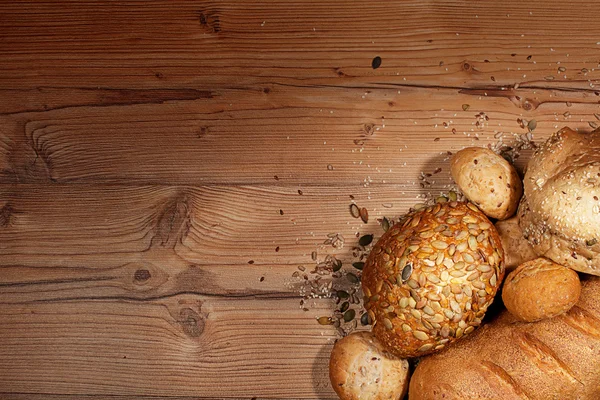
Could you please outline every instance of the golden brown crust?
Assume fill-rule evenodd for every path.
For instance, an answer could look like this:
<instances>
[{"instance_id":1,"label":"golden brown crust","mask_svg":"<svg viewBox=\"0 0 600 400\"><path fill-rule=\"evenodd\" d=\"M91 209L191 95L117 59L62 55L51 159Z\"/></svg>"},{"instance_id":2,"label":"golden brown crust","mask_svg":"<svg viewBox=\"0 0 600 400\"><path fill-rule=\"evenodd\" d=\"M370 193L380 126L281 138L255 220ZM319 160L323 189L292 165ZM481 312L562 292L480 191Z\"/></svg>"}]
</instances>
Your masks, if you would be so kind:
<instances>
[{"instance_id":1,"label":"golden brown crust","mask_svg":"<svg viewBox=\"0 0 600 400\"><path fill-rule=\"evenodd\" d=\"M424 210L410 214L401 222L388 230L373 248L363 270L362 285L365 298L365 306L373 323L373 333L389 351L403 358L421 356L443 348L447 344L472 332L480 323L504 276L504 257L500 239L493 225L472 203L450 202L428 207Z\"/></svg>"},{"instance_id":2,"label":"golden brown crust","mask_svg":"<svg viewBox=\"0 0 600 400\"><path fill-rule=\"evenodd\" d=\"M563 128L551 137L538 149L529 162L524 181L524 200L519 208L520 224L524 234L529 240L537 254L549 258L558 263L588 274L600 275L600 130L584 135L567 128Z\"/></svg>"},{"instance_id":3,"label":"golden brown crust","mask_svg":"<svg viewBox=\"0 0 600 400\"><path fill-rule=\"evenodd\" d=\"M502 290L502 299L509 312L515 316L518 320L532 322L562 314L570 309L579 300L581 285L577 273L570 269L562 266L544 258L538 258L522 264L515 270L508 274Z\"/></svg>"},{"instance_id":4,"label":"golden brown crust","mask_svg":"<svg viewBox=\"0 0 600 400\"><path fill-rule=\"evenodd\" d=\"M524 262L529 261L538 257L531 245L524 237L519 224L518 216L514 216L510 218L502 221L496 222L495 226L500 236L505 256L506 271L510 271L514 269Z\"/></svg>"},{"instance_id":5,"label":"golden brown crust","mask_svg":"<svg viewBox=\"0 0 600 400\"><path fill-rule=\"evenodd\" d=\"M591 277L582 283L582 292L579 303L563 315L533 323L516 322L510 313L505 312L497 319L479 329L468 340L462 341L440 353L425 358L420 362L412 376L409 388L409 399L414 400L436 400L442 398L441 394L447 394L445 399L527 399L531 400L568 399L600 399L600 297L600 278Z\"/></svg>"},{"instance_id":6,"label":"golden brown crust","mask_svg":"<svg viewBox=\"0 0 600 400\"><path fill-rule=\"evenodd\" d=\"M502 220L514 215L520 198L523 192L522 182L515 168L503 158L489 149L478 147L468 147L456 153L451 160L451 174L465 196L479 207L487 216Z\"/></svg>"},{"instance_id":7,"label":"golden brown crust","mask_svg":"<svg viewBox=\"0 0 600 400\"><path fill-rule=\"evenodd\" d=\"M396 357L386 351L370 332L356 332L338 341L334 346L330 359L329 370L332 386L341 400L399 400L403 398L408 387L408 374L409 366L407 361Z\"/></svg>"}]
</instances>

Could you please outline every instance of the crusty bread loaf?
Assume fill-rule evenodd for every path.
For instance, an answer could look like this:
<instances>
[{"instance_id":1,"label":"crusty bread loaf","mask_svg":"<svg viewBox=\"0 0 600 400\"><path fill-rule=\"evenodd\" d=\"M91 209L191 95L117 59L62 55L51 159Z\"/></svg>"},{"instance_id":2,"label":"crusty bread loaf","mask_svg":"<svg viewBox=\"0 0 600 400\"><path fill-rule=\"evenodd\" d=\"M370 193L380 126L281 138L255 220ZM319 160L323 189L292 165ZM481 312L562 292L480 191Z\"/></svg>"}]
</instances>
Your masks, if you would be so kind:
<instances>
[{"instance_id":1,"label":"crusty bread loaf","mask_svg":"<svg viewBox=\"0 0 600 400\"><path fill-rule=\"evenodd\" d=\"M555 263L547 258L537 258L522 264L508 275L504 283L502 291L502 299L508 311L521 321L533 322L539 320L556 316L565 312L575 305L579 298L581 290L581 284L577 273L573 270Z\"/></svg>"},{"instance_id":2,"label":"crusty bread loaf","mask_svg":"<svg viewBox=\"0 0 600 400\"><path fill-rule=\"evenodd\" d=\"M329 372L332 386L341 400L399 400L403 398L408 386L408 376L409 366L408 361L399 358L387 352L370 332L355 332L338 341L334 346L330 359Z\"/></svg>"},{"instance_id":3,"label":"crusty bread loaf","mask_svg":"<svg viewBox=\"0 0 600 400\"><path fill-rule=\"evenodd\" d=\"M551 259L556 262L582 272L600 276L600 129L588 134L579 133L567 128L563 128L547 140L535 153L528 164L524 182L524 197L519 208L520 225L537 254Z\"/></svg>"},{"instance_id":4,"label":"crusty bread loaf","mask_svg":"<svg viewBox=\"0 0 600 400\"><path fill-rule=\"evenodd\" d=\"M500 236L505 255L505 266L507 271L511 271L523 263L534 259L538 257L528 240L524 238L523 233L519 225L519 221L517 216L514 216L508 219L496 222L495 226Z\"/></svg>"},{"instance_id":5,"label":"crusty bread loaf","mask_svg":"<svg viewBox=\"0 0 600 400\"><path fill-rule=\"evenodd\" d=\"M409 400L468 399L526 399L531 400L600 399L600 277L589 277L583 281L580 301L565 314L533 323L516 322L511 314L505 311L495 320L481 327L468 340L460 341L440 353L424 358L417 367L411 379L409 390Z\"/></svg>"}]
</instances>

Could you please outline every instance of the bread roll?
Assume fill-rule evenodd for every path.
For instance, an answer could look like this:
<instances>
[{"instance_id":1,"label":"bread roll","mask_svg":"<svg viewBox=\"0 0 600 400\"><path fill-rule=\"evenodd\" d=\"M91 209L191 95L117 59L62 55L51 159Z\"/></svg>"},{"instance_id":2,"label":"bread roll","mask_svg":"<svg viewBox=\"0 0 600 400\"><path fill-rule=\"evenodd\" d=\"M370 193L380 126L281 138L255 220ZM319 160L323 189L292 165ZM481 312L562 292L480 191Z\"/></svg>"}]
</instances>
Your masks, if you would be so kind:
<instances>
[{"instance_id":1,"label":"bread roll","mask_svg":"<svg viewBox=\"0 0 600 400\"><path fill-rule=\"evenodd\" d=\"M600 275L600 129L588 134L578 133L568 128L563 128L547 140L534 154L528 164L524 182L524 198L519 209L520 226L537 254L548 258L560 264L588 274Z\"/></svg>"},{"instance_id":2,"label":"bread roll","mask_svg":"<svg viewBox=\"0 0 600 400\"><path fill-rule=\"evenodd\" d=\"M341 400L399 400L403 398L408 386L408 375L409 365L407 361L396 357L386 352L380 343L368 332L356 332L340 340L335 344L331 355L329 369L331 384Z\"/></svg>"},{"instance_id":3,"label":"bread roll","mask_svg":"<svg viewBox=\"0 0 600 400\"><path fill-rule=\"evenodd\" d=\"M502 299L508 311L521 321L532 322L546 318L550 318L568 311L579 299L581 288L579 278L576 272L544 258L538 258L521 265L507 276L502 291Z\"/></svg>"},{"instance_id":4,"label":"bread roll","mask_svg":"<svg viewBox=\"0 0 600 400\"><path fill-rule=\"evenodd\" d=\"M579 302L565 314L533 323L518 323L511 314L505 311L499 318L481 327L467 340L461 341L439 353L425 358L420 362L412 376L409 388L409 400L467 399L492 400L501 399L546 400L584 399L597 400L600 396L600 278L590 277L582 283L582 292Z\"/></svg>"},{"instance_id":5,"label":"bread roll","mask_svg":"<svg viewBox=\"0 0 600 400\"><path fill-rule=\"evenodd\" d=\"M471 333L480 323L504 276L503 252L497 232L486 216L471 203L455 202L441 203L410 214L384 234L373 248L364 266L362 280L365 307L373 325L373 333L389 351L402 358L420 356L442 349L445 345Z\"/></svg>"},{"instance_id":6,"label":"bread roll","mask_svg":"<svg viewBox=\"0 0 600 400\"><path fill-rule=\"evenodd\" d=\"M519 225L519 221L517 215L502 221L496 222L495 226L500 236L501 241L505 256L505 262L506 270L510 271L514 269L524 262L532 260L538 257L531 245L524 237L521 229Z\"/></svg>"},{"instance_id":7,"label":"bread roll","mask_svg":"<svg viewBox=\"0 0 600 400\"><path fill-rule=\"evenodd\" d=\"M465 196L482 210L487 216L501 220L508 218L514 214L517 209L519 200L522 194L522 182L514 167L506 160L489 149L477 147L468 147L456 153L451 160L451 174Z\"/></svg>"}]
</instances>

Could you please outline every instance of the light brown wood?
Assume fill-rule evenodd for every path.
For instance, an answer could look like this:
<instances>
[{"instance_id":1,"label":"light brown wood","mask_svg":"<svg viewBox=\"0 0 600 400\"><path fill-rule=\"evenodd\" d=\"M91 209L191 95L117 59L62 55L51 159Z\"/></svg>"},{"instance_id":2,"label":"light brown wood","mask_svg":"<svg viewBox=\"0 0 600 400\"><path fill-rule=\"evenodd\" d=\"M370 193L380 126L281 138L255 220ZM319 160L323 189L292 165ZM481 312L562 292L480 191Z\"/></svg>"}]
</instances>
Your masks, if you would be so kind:
<instances>
[{"instance_id":1,"label":"light brown wood","mask_svg":"<svg viewBox=\"0 0 600 400\"><path fill-rule=\"evenodd\" d=\"M35 398L200 399L235 398L334 399L327 377L327 362L336 331L316 324L315 318L334 310L331 300L314 300L304 312L299 305L298 281L291 278L298 266L313 267L312 252L337 255L349 270L357 234L381 233L377 218L399 216L424 196L436 195L450 189L448 154L470 145L487 146L528 132L516 120L535 120L534 140L539 141L565 125L588 132L600 113L599 31L595 2L393 1L181 1L109 2L33 1L1 2L0 12L0 398ZM349 215L350 198L371 213L367 225ZM345 247L338 250L322 243L330 232L345 235ZM517 165L522 169L530 152L525 150ZM373 58L381 57L381 67L373 68ZM420 173L432 174L424 185Z\"/></svg>"}]
</instances>

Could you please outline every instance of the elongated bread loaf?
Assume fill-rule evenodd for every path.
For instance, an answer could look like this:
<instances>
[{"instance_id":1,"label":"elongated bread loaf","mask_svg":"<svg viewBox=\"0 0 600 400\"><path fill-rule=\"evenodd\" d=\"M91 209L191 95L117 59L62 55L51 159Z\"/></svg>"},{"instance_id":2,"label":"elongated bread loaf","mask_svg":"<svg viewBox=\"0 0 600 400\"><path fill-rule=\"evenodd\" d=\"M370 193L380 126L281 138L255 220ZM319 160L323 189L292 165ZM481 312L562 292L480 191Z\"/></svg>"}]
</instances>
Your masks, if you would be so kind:
<instances>
[{"instance_id":1,"label":"elongated bread loaf","mask_svg":"<svg viewBox=\"0 0 600 400\"><path fill-rule=\"evenodd\" d=\"M410 381L409 400L466 399L526 399L530 400L569 399L600 399L600 277L590 277L582 282L582 292L579 302L565 314L533 323L518 323L506 310L495 320L483 326L467 339L461 341L437 354L424 358L417 367Z\"/></svg>"}]
</instances>

